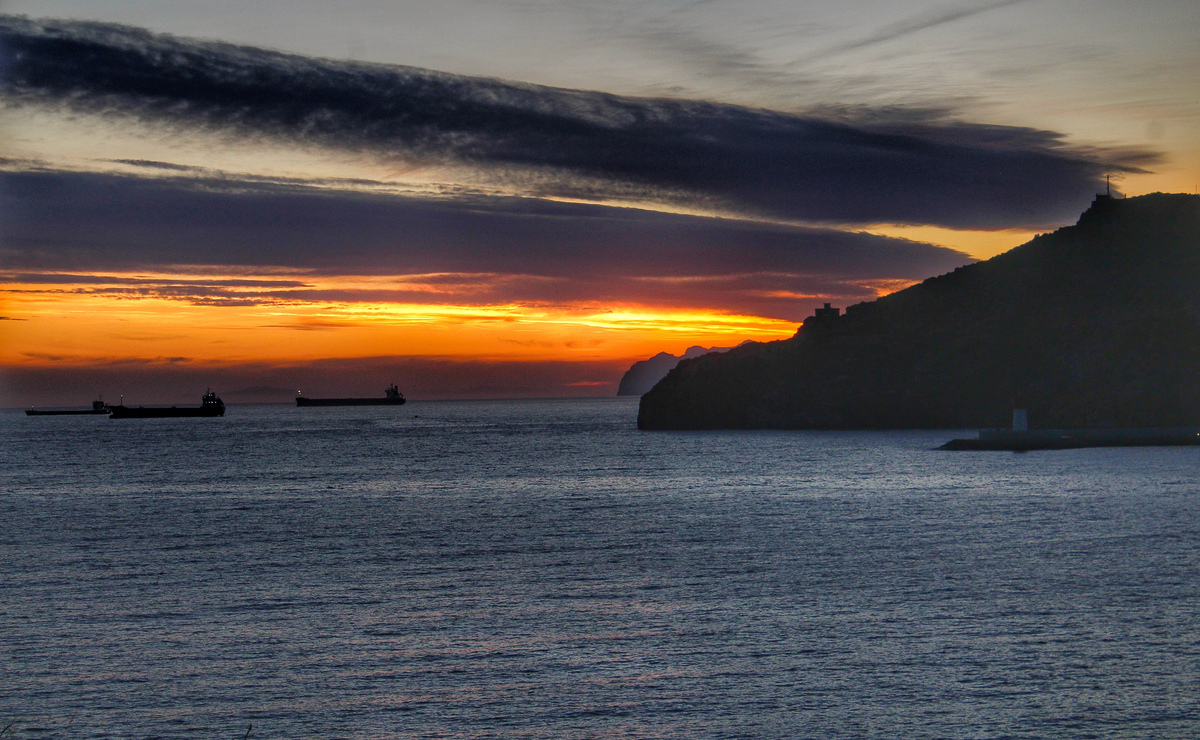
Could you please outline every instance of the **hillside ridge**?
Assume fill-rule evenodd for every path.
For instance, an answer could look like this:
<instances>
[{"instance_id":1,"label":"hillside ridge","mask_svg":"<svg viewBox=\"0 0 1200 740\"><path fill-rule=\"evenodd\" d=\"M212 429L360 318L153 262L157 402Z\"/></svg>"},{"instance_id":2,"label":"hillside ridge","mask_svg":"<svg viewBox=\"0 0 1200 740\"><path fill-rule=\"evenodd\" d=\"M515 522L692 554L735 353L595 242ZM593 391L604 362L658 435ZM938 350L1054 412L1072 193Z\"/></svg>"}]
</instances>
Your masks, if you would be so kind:
<instances>
[{"instance_id":1,"label":"hillside ridge","mask_svg":"<svg viewBox=\"0 0 1200 740\"><path fill-rule=\"evenodd\" d=\"M1028 407L1032 427L1162 426L1200 423L1200 386L1195 371L1200 365L1200 196L1156 193L1124 199L1099 196L1075 224L1038 237L1001 255L954 270L883 298L849 307L844 314L811 317L791 339L743 347L682 362L642 398L637 425L643 429L788 428L822 429L943 428L1002 426L1010 416L1014 397Z\"/></svg>"}]
</instances>

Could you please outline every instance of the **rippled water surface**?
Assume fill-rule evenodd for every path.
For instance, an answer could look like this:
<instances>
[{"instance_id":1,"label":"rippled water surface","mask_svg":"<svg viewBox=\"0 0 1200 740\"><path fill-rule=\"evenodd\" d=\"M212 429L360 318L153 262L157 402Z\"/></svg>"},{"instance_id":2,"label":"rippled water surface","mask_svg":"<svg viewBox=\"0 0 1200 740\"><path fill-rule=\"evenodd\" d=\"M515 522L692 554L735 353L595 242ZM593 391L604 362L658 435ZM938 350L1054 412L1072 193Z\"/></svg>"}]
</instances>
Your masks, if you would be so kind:
<instances>
[{"instance_id":1,"label":"rippled water surface","mask_svg":"<svg viewBox=\"0 0 1200 740\"><path fill-rule=\"evenodd\" d=\"M282 406L232 406L224 419L132 420L0 414L0 720L8 738L241 738L253 723L252 738L1181 738L1200 737L1200 448L1080 450L1024 454L935 452L952 433L638 433L635 398L587 401L411 403L401 408L300 409Z\"/></svg>"}]
</instances>

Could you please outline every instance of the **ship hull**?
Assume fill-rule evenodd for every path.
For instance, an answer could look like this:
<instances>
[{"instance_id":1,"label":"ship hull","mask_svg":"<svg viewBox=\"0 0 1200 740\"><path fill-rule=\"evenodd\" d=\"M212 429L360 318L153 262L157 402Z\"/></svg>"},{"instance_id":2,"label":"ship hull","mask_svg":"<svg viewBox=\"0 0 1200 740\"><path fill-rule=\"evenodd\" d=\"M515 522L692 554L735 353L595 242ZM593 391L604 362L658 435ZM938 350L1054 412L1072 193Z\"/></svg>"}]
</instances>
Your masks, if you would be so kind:
<instances>
[{"instance_id":1,"label":"ship hull","mask_svg":"<svg viewBox=\"0 0 1200 740\"><path fill-rule=\"evenodd\" d=\"M1178 446L1200 446L1200 427L1178 428L1137 428L1015 431L999 430L986 430L981 432L979 438L953 439L938 449L956 451L1007 451L1022 452L1044 450L1057 450L1099 447Z\"/></svg>"},{"instance_id":2,"label":"ship hull","mask_svg":"<svg viewBox=\"0 0 1200 740\"><path fill-rule=\"evenodd\" d=\"M72 415L106 415L110 413L107 407L99 410L87 409L63 410L50 410L28 409L24 411L27 416L49 416Z\"/></svg>"},{"instance_id":3,"label":"ship hull","mask_svg":"<svg viewBox=\"0 0 1200 740\"><path fill-rule=\"evenodd\" d=\"M135 407L111 406L110 418L185 418L208 417L219 417L224 415L224 408L186 407Z\"/></svg>"},{"instance_id":4,"label":"ship hull","mask_svg":"<svg viewBox=\"0 0 1200 740\"><path fill-rule=\"evenodd\" d=\"M404 398L393 399L389 398L316 398L296 397L296 405L300 407L356 406L398 406L406 403Z\"/></svg>"}]
</instances>

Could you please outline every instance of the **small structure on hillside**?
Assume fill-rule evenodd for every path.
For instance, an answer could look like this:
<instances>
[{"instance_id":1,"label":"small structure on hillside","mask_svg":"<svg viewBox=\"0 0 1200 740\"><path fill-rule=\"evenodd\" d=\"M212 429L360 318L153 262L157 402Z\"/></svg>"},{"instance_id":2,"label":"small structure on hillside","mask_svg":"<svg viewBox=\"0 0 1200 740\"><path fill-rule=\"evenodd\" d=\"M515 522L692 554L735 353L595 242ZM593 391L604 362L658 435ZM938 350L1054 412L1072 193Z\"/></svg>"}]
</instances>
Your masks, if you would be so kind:
<instances>
[{"instance_id":1,"label":"small structure on hillside","mask_svg":"<svg viewBox=\"0 0 1200 740\"><path fill-rule=\"evenodd\" d=\"M1111 176L1106 174L1106 189L1104 193L1097 193L1093 205L1106 204L1116 199L1113 194L1111 188Z\"/></svg>"},{"instance_id":2,"label":"small structure on hillside","mask_svg":"<svg viewBox=\"0 0 1200 740\"><path fill-rule=\"evenodd\" d=\"M807 319L804 323L806 326L811 325L828 325L835 322L840 317L841 313L840 309L836 307L832 307L830 303L826 302L823 308L815 309L813 316Z\"/></svg>"}]
</instances>

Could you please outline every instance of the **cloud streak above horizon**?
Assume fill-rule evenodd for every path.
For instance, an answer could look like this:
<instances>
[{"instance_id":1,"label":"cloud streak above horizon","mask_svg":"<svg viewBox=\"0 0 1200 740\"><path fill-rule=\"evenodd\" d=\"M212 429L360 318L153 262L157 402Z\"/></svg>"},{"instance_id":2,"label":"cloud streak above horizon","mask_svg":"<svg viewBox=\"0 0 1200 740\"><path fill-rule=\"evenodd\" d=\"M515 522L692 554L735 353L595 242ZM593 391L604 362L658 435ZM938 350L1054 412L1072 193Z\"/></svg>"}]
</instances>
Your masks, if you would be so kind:
<instances>
[{"instance_id":1,"label":"cloud streak above horizon","mask_svg":"<svg viewBox=\"0 0 1200 740\"><path fill-rule=\"evenodd\" d=\"M972 261L961 252L918 242L860 233L583 204L500 197L418 198L209 177L142 178L128 175L45 171L0 173L0 212L4 213L0 257L9 283L97 286L114 295L172 297L204 303L290 300L491 303L522 302L568 303L584 301L702 306L799 319L818 295L876 297L876 286L919 280ZM77 275L78 271L180 273L186 266L220 270L221 279L147 280ZM346 275L375 276L386 283L332 287L314 278Z\"/></svg>"},{"instance_id":2,"label":"cloud streak above horizon","mask_svg":"<svg viewBox=\"0 0 1200 740\"><path fill-rule=\"evenodd\" d=\"M960 228L1036 227L1073 219L1108 172L1135 171L1156 161L1153 152L1069 147L1060 134L1043 130L957 121L926 112L875 110L829 119L701 101L636 98L451 75L416 68L331 61L214 42L193 41L124 26L76 21L40 21L0 16L3 93L9 104L66 108L76 113L132 118L154 127L271 139L371 154L380 158L469 167L519 195L652 202L788 220L849 224L879 223L928 224Z\"/></svg>"}]
</instances>

